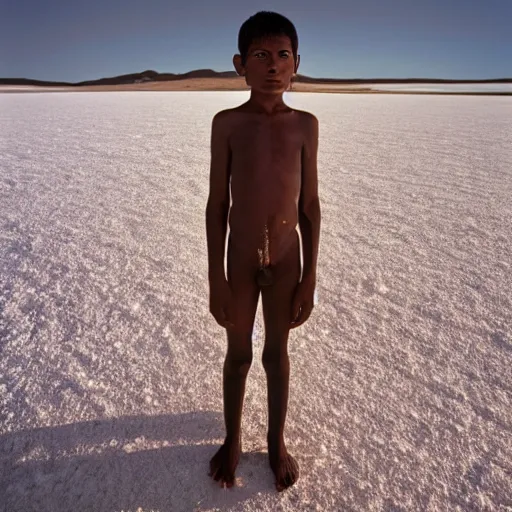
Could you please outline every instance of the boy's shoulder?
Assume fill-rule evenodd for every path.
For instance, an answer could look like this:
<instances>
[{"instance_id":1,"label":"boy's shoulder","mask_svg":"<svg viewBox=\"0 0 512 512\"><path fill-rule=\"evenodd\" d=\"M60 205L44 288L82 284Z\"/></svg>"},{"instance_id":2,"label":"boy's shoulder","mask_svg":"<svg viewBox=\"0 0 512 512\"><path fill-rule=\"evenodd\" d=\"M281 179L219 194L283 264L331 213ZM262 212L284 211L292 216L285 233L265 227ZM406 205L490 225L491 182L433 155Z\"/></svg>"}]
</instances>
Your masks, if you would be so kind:
<instances>
[{"instance_id":1,"label":"boy's shoulder","mask_svg":"<svg viewBox=\"0 0 512 512\"><path fill-rule=\"evenodd\" d=\"M236 115L248 113L246 106L247 105L243 104L232 108L225 109L218 112L214 115L214 120L220 120L227 119ZM298 109L295 109L290 107L289 110L290 113L294 113L302 119L308 122L318 122L317 118L310 112Z\"/></svg>"},{"instance_id":2,"label":"boy's shoulder","mask_svg":"<svg viewBox=\"0 0 512 512\"><path fill-rule=\"evenodd\" d=\"M302 110L297 109L293 109L295 113L297 113L299 117L301 125L304 127L307 132L313 131L314 132L318 132L318 120L316 116L310 112Z\"/></svg>"},{"instance_id":3,"label":"boy's shoulder","mask_svg":"<svg viewBox=\"0 0 512 512\"><path fill-rule=\"evenodd\" d=\"M226 137L233 131L235 124L236 108L230 108L219 111L215 114L212 120L212 131L215 133L223 133Z\"/></svg>"},{"instance_id":4,"label":"boy's shoulder","mask_svg":"<svg viewBox=\"0 0 512 512\"><path fill-rule=\"evenodd\" d=\"M236 107L225 109L218 112L214 115L212 122L214 129L231 132L230 131L239 126L239 121L244 119L247 112L244 104ZM288 113L293 114L294 121L292 121L300 130L309 133L318 133L318 119L310 112L298 109L290 108Z\"/></svg>"},{"instance_id":5,"label":"boy's shoulder","mask_svg":"<svg viewBox=\"0 0 512 512\"><path fill-rule=\"evenodd\" d=\"M315 115L310 112L304 110L296 109L291 109L297 114L298 114L303 121L309 123L318 123L318 120Z\"/></svg>"},{"instance_id":6,"label":"boy's shoulder","mask_svg":"<svg viewBox=\"0 0 512 512\"><path fill-rule=\"evenodd\" d=\"M234 113L237 112L238 107L234 107L234 108L225 109L220 111L215 114L213 118L213 122L219 122L226 121L232 118Z\"/></svg>"},{"instance_id":7,"label":"boy's shoulder","mask_svg":"<svg viewBox=\"0 0 512 512\"><path fill-rule=\"evenodd\" d=\"M318 120L316 116L310 112L298 109L293 109L293 111L297 117L297 124L301 133L302 133L306 140L314 140L318 138L319 125Z\"/></svg>"}]
</instances>

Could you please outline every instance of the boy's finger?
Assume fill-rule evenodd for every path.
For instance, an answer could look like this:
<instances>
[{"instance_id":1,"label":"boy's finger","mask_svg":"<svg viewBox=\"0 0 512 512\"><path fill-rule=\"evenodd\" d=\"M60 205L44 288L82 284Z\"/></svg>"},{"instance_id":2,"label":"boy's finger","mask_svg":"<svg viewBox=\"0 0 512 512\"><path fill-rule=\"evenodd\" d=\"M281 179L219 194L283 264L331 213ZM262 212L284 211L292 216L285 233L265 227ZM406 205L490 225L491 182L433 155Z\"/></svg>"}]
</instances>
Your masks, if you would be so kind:
<instances>
[{"instance_id":1,"label":"boy's finger","mask_svg":"<svg viewBox=\"0 0 512 512\"><path fill-rule=\"evenodd\" d=\"M296 306L294 303L292 310L292 323L297 321L300 314L302 308L301 304L297 304Z\"/></svg>"},{"instance_id":2,"label":"boy's finger","mask_svg":"<svg viewBox=\"0 0 512 512\"><path fill-rule=\"evenodd\" d=\"M234 327L234 323L231 319L226 310L227 309L223 309L223 320L225 327Z\"/></svg>"},{"instance_id":3,"label":"boy's finger","mask_svg":"<svg viewBox=\"0 0 512 512\"><path fill-rule=\"evenodd\" d=\"M295 295L295 296L292 303L292 321L293 321L299 316L302 305L301 301L298 295Z\"/></svg>"},{"instance_id":4,"label":"boy's finger","mask_svg":"<svg viewBox=\"0 0 512 512\"><path fill-rule=\"evenodd\" d=\"M305 306L301 307L300 312L298 316L292 323L292 325L294 328L299 326L303 324L309 317L311 313L312 308L310 307L303 307Z\"/></svg>"},{"instance_id":5,"label":"boy's finger","mask_svg":"<svg viewBox=\"0 0 512 512\"><path fill-rule=\"evenodd\" d=\"M215 316L214 317L217 323L222 327L227 328L228 326L232 327L233 325L229 323L229 322L225 317L225 315L221 313L222 314L218 314Z\"/></svg>"},{"instance_id":6,"label":"boy's finger","mask_svg":"<svg viewBox=\"0 0 512 512\"><path fill-rule=\"evenodd\" d=\"M302 315L301 316L301 323L302 323L306 322L309 318L311 313L311 309L306 309Z\"/></svg>"},{"instance_id":7,"label":"boy's finger","mask_svg":"<svg viewBox=\"0 0 512 512\"><path fill-rule=\"evenodd\" d=\"M227 328L232 328L234 327L234 323L224 317L220 323L222 327Z\"/></svg>"},{"instance_id":8,"label":"boy's finger","mask_svg":"<svg viewBox=\"0 0 512 512\"><path fill-rule=\"evenodd\" d=\"M301 308L298 313L291 322L292 328L298 327L302 322L302 313L303 309Z\"/></svg>"}]
</instances>

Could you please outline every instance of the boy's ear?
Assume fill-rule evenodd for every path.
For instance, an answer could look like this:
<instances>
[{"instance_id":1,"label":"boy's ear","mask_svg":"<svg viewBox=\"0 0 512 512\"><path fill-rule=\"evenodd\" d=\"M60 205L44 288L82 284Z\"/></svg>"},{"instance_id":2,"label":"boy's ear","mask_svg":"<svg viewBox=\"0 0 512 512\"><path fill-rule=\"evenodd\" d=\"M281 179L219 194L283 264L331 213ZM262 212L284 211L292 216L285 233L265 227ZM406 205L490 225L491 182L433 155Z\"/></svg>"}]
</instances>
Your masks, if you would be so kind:
<instances>
[{"instance_id":1,"label":"boy's ear","mask_svg":"<svg viewBox=\"0 0 512 512\"><path fill-rule=\"evenodd\" d=\"M298 53L296 62L295 67L294 74L296 74L300 63L300 56Z\"/></svg>"},{"instance_id":2,"label":"boy's ear","mask_svg":"<svg viewBox=\"0 0 512 512\"><path fill-rule=\"evenodd\" d=\"M233 57L233 64L238 75L240 76L244 76L245 74L245 69L243 65L242 64L242 60L241 55L237 54L236 53Z\"/></svg>"}]
</instances>

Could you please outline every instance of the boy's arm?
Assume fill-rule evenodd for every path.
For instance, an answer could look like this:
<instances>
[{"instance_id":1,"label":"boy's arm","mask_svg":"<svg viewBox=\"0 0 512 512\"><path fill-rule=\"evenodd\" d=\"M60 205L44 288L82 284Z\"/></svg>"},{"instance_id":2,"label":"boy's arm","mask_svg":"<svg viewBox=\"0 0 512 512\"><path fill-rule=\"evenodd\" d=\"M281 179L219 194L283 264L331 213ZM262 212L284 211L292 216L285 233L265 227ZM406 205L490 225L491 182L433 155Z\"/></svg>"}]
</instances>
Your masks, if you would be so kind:
<instances>
[{"instance_id":1,"label":"boy's arm","mask_svg":"<svg viewBox=\"0 0 512 512\"><path fill-rule=\"evenodd\" d=\"M230 194L229 190L230 174L231 153L229 145L229 136L226 112L220 112L212 119L211 144L210 187L206 211L206 224L208 255L208 276L210 283L225 280L224 263L224 256L227 227L227 221L230 203Z\"/></svg>"},{"instance_id":2,"label":"boy's arm","mask_svg":"<svg viewBox=\"0 0 512 512\"><path fill-rule=\"evenodd\" d=\"M306 135L302 151L302 180L300 197L299 202L299 225L301 233L303 250L303 266L302 281L312 285L314 287L316 283L316 272L321 218L318 191L317 162L319 127L317 118L310 113L305 116Z\"/></svg>"}]
</instances>

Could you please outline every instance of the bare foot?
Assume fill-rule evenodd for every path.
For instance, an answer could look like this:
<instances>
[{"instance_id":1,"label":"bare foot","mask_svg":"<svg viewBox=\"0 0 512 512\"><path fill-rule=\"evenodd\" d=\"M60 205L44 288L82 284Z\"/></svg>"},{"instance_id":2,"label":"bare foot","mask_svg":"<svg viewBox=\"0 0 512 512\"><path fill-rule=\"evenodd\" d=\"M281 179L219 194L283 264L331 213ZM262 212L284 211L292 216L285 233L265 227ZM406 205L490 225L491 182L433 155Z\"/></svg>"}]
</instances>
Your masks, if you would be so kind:
<instances>
[{"instance_id":1,"label":"bare foot","mask_svg":"<svg viewBox=\"0 0 512 512\"><path fill-rule=\"evenodd\" d=\"M210 461L210 471L209 475L216 481L220 482L221 487L225 487L229 488L233 486L235 477L234 473L239 461L241 450L241 446L240 442L231 442L225 441L224 443Z\"/></svg>"},{"instance_id":2,"label":"bare foot","mask_svg":"<svg viewBox=\"0 0 512 512\"><path fill-rule=\"evenodd\" d=\"M294 484L299 479L299 466L297 462L287 451L283 441L280 443L275 443L279 446L279 448L272 446L272 443L269 443L269 459L272 470L276 478L276 489L280 492Z\"/></svg>"}]
</instances>

